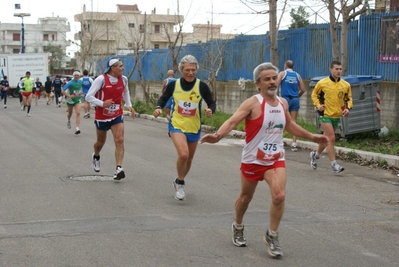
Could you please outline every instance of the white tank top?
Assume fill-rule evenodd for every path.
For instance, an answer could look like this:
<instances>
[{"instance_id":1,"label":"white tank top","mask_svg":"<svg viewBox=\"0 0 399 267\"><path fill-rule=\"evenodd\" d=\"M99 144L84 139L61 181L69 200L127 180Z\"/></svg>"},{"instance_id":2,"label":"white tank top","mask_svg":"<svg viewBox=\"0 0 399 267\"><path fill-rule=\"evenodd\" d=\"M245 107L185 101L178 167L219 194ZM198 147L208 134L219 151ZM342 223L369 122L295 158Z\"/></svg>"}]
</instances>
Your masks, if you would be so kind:
<instances>
[{"instance_id":1,"label":"white tank top","mask_svg":"<svg viewBox=\"0 0 399 267\"><path fill-rule=\"evenodd\" d=\"M242 163L251 164L255 164L267 166L273 165L276 161L285 161L284 155L285 153L283 139L283 133L286 123L286 119L283 105L278 97L278 105L274 107L268 104L260 94L254 95L259 101L262 111L261 115L256 119L252 120L246 119L245 122L246 136L245 143L242 154Z\"/></svg>"}]
</instances>

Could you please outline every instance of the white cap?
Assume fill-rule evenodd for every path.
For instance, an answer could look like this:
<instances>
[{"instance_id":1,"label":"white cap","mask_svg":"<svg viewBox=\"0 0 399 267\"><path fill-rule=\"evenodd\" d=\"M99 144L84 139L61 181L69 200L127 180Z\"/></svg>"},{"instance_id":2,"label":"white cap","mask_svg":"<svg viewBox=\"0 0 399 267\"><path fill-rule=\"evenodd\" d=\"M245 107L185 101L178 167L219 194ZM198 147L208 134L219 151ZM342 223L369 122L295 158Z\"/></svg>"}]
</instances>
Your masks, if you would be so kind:
<instances>
[{"instance_id":1,"label":"white cap","mask_svg":"<svg viewBox=\"0 0 399 267\"><path fill-rule=\"evenodd\" d=\"M106 68L104 73L108 73L110 70L111 66L118 62L119 61L121 61L117 58L112 58L108 60L107 63Z\"/></svg>"}]
</instances>

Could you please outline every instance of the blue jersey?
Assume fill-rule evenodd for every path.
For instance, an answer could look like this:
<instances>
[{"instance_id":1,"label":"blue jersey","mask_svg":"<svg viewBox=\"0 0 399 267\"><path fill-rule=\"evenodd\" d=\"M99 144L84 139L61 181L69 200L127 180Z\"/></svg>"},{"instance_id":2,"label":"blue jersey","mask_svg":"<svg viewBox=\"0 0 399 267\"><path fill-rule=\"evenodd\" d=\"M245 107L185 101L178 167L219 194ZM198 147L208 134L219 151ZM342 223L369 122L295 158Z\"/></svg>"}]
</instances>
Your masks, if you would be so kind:
<instances>
[{"instance_id":1,"label":"blue jersey","mask_svg":"<svg viewBox=\"0 0 399 267\"><path fill-rule=\"evenodd\" d=\"M176 78L167 78L166 81L165 87L171 82L176 80Z\"/></svg>"},{"instance_id":2,"label":"blue jersey","mask_svg":"<svg viewBox=\"0 0 399 267\"><path fill-rule=\"evenodd\" d=\"M82 90L83 94L85 94L86 95L89 90L91 86L93 81L92 78L88 77L83 77L80 79L82 82Z\"/></svg>"},{"instance_id":3,"label":"blue jersey","mask_svg":"<svg viewBox=\"0 0 399 267\"><path fill-rule=\"evenodd\" d=\"M165 106L165 108L167 108L171 109L174 104L173 99L173 97L170 97ZM167 78L166 80L165 89L166 87L170 82L175 81L176 81L176 78Z\"/></svg>"},{"instance_id":4,"label":"blue jersey","mask_svg":"<svg viewBox=\"0 0 399 267\"><path fill-rule=\"evenodd\" d=\"M280 85L281 87L281 96L284 97L298 97L299 92L299 86L300 80L297 73L295 71L291 70L285 70L285 74L281 81Z\"/></svg>"}]
</instances>

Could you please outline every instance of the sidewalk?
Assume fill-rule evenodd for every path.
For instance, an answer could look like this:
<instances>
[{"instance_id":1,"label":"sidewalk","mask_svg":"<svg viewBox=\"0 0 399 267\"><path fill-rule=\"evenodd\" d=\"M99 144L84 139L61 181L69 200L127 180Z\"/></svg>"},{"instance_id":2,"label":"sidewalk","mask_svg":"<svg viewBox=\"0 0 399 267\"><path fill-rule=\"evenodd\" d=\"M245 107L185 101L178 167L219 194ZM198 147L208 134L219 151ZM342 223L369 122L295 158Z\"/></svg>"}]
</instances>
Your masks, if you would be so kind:
<instances>
[{"instance_id":1,"label":"sidewalk","mask_svg":"<svg viewBox=\"0 0 399 267\"><path fill-rule=\"evenodd\" d=\"M373 160L377 161L381 160L385 160L389 166L399 168L399 156L389 155L378 153L364 151L351 149L342 147L335 147L335 151L338 155L339 152L345 153L353 152L357 154L362 158L368 160ZM303 149L316 150L317 148L317 144L313 142L297 140L297 146ZM243 139L245 136L243 132L233 130L227 135L233 138L236 138L243 141L237 141L237 145L244 145L244 141ZM167 123L166 118L160 118L162 117L155 118L151 115L143 114L136 114L136 117ZM289 146L291 145L293 139L284 138L284 142ZM206 125L203 125L202 128L205 131L210 131L210 127Z\"/></svg>"}]
</instances>

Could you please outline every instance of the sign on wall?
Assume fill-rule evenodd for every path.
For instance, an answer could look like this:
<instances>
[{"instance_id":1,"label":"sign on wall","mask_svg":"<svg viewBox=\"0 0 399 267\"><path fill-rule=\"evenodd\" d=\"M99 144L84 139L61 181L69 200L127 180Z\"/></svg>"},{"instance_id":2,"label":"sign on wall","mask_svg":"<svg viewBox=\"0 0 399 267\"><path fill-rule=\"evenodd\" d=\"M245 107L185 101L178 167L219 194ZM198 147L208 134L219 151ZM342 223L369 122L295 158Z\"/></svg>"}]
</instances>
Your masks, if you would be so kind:
<instances>
[{"instance_id":1,"label":"sign on wall","mask_svg":"<svg viewBox=\"0 0 399 267\"><path fill-rule=\"evenodd\" d=\"M399 63L399 16L394 17L386 17L381 18L380 44L380 48L379 59L380 62Z\"/></svg>"}]
</instances>

